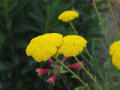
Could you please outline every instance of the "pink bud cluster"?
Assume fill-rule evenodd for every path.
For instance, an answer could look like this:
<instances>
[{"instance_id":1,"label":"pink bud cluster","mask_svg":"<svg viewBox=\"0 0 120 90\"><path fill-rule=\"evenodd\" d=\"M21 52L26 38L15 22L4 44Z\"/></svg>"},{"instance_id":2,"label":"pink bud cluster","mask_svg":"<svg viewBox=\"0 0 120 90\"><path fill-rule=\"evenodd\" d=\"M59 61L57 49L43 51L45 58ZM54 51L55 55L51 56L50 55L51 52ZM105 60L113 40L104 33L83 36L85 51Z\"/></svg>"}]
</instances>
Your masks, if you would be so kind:
<instances>
[{"instance_id":1,"label":"pink bud cluster","mask_svg":"<svg viewBox=\"0 0 120 90\"><path fill-rule=\"evenodd\" d=\"M36 71L38 74L38 75L40 78L45 74L52 71L51 70L50 68L47 69L37 68ZM83 67L81 66L83 63L81 60L79 63L75 63L67 66L68 68L73 69L81 69ZM53 85L55 84L56 76L56 74L54 74L50 77L49 78L47 81L49 83ZM49 60L48 58L48 62L52 64L55 64L54 60L50 58ZM64 56L62 60L63 63L69 58L65 56Z\"/></svg>"},{"instance_id":2,"label":"pink bud cluster","mask_svg":"<svg viewBox=\"0 0 120 90\"><path fill-rule=\"evenodd\" d=\"M73 69L71 68L76 69L81 69L82 67L80 66L84 63L81 61L78 63L72 64L67 66L67 67ZM67 59L67 57L65 55L62 60L63 64Z\"/></svg>"},{"instance_id":3,"label":"pink bud cluster","mask_svg":"<svg viewBox=\"0 0 120 90\"><path fill-rule=\"evenodd\" d=\"M47 69L37 68L36 71L38 74L38 75L40 78L45 74L52 71L50 70L52 69ZM52 75L47 81L49 83L54 85L56 78L56 74ZM49 63L54 64L54 60L50 58L49 60L48 58L48 61Z\"/></svg>"}]
</instances>

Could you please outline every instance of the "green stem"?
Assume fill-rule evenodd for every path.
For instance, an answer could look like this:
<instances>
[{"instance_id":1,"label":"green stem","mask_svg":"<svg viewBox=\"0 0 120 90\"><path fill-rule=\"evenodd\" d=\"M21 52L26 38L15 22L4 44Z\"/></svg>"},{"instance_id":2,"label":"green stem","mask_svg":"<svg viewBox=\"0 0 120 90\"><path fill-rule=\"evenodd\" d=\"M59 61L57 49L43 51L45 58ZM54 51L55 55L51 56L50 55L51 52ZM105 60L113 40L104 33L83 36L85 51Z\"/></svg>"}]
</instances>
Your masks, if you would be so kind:
<instances>
[{"instance_id":1,"label":"green stem","mask_svg":"<svg viewBox=\"0 0 120 90\"><path fill-rule=\"evenodd\" d=\"M66 83L64 78L61 76L61 78L64 84L67 89L68 90L70 90L70 88L67 83Z\"/></svg>"},{"instance_id":2,"label":"green stem","mask_svg":"<svg viewBox=\"0 0 120 90\"><path fill-rule=\"evenodd\" d=\"M90 58L92 61L93 63L94 61L94 66L95 68L95 64L96 66L99 71L98 72L102 78L101 70L99 65L96 61L91 55L87 48L85 48L86 52L86 53ZM76 35L79 35L77 31L72 23L73 22L69 22L73 30ZM101 88L100 90L102 90ZM93 78L92 77L92 79L93 79Z\"/></svg>"},{"instance_id":3,"label":"green stem","mask_svg":"<svg viewBox=\"0 0 120 90\"><path fill-rule=\"evenodd\" d=\"M9 12L8 8L8 4L9 4L7 0L3 0L3 5L5 16L6 23L6 27L8 31L8 36L11 37L11 31L12 33L11 29L12 30L10 26L9 27L10 21Z\"/></svg>"},{"instance_id":4,"label":"green stem","mask_svg":"<svg viewBox=\"0 0 120 90\"><path fill-rule=\"evenodd\" d=\"M70 24L72 28L74 33L77 35L79 35L77 31L72 23L73 22L69 22L69 24Z\"/></svg>"},{"instance_id":5,"label":"green stem","mask_svg":"<svg viewBox=\"0 0 120 90\"><path fill-rule=\"evenodd\" d=\"M88 55L94 66L94 67L101 77L102 79L103 77L102 76L102 72L99 64L93 56L92 57L88 49L86 48L85 47L85 51L87 55Z\"/></svg>"},{"instance_id":6,"label":"green stem","mask_svg":"<svg viewBox=\"0 0 120 90\"><path fill-rule=\"evenodd\" d=\"M95 78L93 76L84 66L85 65L81 65L83 70L88 74L88 75L94 82L99 88L99 90L102 90L101 84L100 86L99 84ZM80 63L79 59L76 57L74 57L78 63Z\"/></svg>"},{"instance_id":7,"label":"green stem","mask_svg":"<svg viewBox=\"0 0 120 90\"><path fill-rule=\"evenodd\" d=\"M96 70L100 75L102 79L102 75L101 70L99 64L91 55L87 48L85 48L86 53L92 61L92 62L94 65L94 67L97 67ZM79 34L77 32L77 31L72 23L73 22L69 22L75 34L76 33L78 36ZM97 71L97 69L98 69L98 70Z\"/></svg>"},{"instance_id":8,"label":"green stem","mask_svg":"<svg viewBox=\"0 0 120 90\"><path fill-rule=\"evenodd\" d=\"M100 43L103 47L104 49L108 54L109 50L106 46L106 45L103 41L102 39L98 39L100 40Z\"/></svg>"},{"instance_id":9,"label":"green stem","mask_svg":"<svg viewBox=\"0 0 120 90\"><path fill-rule=\"evenodd\" d=\"M94 0L92 0L93 2L94 7L97 14L98 18L100 22L100 24L102 28L104 35L106 38L107 40L107 31L106 30L102 19L96 6L96 4Z\"/></svg>"},{"instance_id":10,"label":"green stem","mask_svg":"<svg viewBox=\"0 0 120 90\"><path fill-rule=\"evenodd\" d=\"M14 54L15 54L14 46L12 40L12 31L11 26L10 22L11 24L10 20L9 11L9 6L8 8L9 4L9 1L7 0L3 0L3 6L5 15L6 27L8 31L8 36L9 40L10 44L9 42L10 46L10 49L13 55Z\"/></svg>"},{"instance_id":11,"label":"green stem","mask_svg":"<svg viewBox=\"0 0 120 90\"><path fill-rule=\"evenodd\" d=\"M89 65L93 66L88 60L82 52L80 55Z\"/></svg>"},{"instance_id":12,"label":"green stem","mask_svg":"<svg viewBox=\"0 0 120 90\"><path fill-rule=\"evenodd\" d=\"M117 25L117 20L115 15L112 9L111 2L110 0L107 0L110 11L112 15L113 21L114 22L117 34L120 35L119 29L120 31L118 24Z\"/></svg>"},{"instance_id":13,"label":"green stem","mask_svg":"<svg viewBox=\"0 0 120 90\"><path fill-rule=\"evenodd\" d=\"M86 54L90 57L91 61L93 58L87 48L85 48L85 50Z\"/></svg>"},{"instance_id":14,"label":"green stem","mask_svg":"<svg viewBox=\"0 0 120 90\"><path fill-rule=\"evenodd\" d=\"M57 61L59 63L72 74L85 86L90 90L91 90L88 86L88 84L87 84L76 74L71 70L62 62L55 57L54 57Z\"/></svg>"},{"instance_id":15,"label":"green stem","mask_svg":"<svg viewBox=\"0 0 120 90\"><path fill-rule=\"evenodd\" d=\"M5 16L7 25L9 23L9 19L8 8L8 2L5 0L3 0L3 5Z\"/></svg>"}]
</instances>

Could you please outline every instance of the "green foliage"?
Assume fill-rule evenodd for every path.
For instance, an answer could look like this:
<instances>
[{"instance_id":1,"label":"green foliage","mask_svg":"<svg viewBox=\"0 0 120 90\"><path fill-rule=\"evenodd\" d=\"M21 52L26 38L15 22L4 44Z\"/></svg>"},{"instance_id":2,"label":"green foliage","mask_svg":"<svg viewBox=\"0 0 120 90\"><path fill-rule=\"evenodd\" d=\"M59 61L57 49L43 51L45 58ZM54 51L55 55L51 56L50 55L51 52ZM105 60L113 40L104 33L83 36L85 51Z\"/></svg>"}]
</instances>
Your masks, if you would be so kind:
<instances>
[{"instance_id":1,"label":"green foliage","mask_svg":"<svg viewBox=\"0 0 120 90\"><path fill-rule=\"evenodd\" d=\"M87 89L83 86L78 86L80 87L77 87L73 90L85 90Z\"/></svg>"},{"instance_id":2,"label":"green foliage","mask_svg":"<svg viewBox=\"0 0 120 90\"><path fill-rule=\"evenodd\" d=\"M74 9L78 11L80 13L80 17L76 20L73 22L80 35L84 36L88 41L88 47L92 54L92 55L96 54L94 52L97 47L98 49L97 43L98 45L100 43L95 41L96 36L97 38L102 37L102 31L100 26L99 25L98 18L95 11L91 1L89 0L0 0L0 89L2 88L6 90L10 89L11 90L42 90L54 90L58 89L59 90L63 89L66 90L65 86L61 79L57 78L55 85L56 86L49 85L45 82L48 78L47 76L42 78L39 78L35 72L35 69L40 66L43 67L47 64L45 63L41 63L41 64L34 62L34 61L31 57L27 57L25 53L25 50L27 45L32 38L38 35L45 33L57 32L62 34L64 35L73 34L72 29L69 25L68 23L64 23L58 20L57 17L62 11L70 9ZM86 90L77 80L73 78L69 79L71 76L66 72L68 71L62 71L62 73L65 73L65 80L71 89L72 90ZM81 71L80 77L82 77L86 82L89 81L89 80L86 75L82 72ZM116 90L119 88L119 83L115 83L115 86L114 86L110 88L116 87ZM103 2L98 4L98 8L101 8ZM107 25L107 19L103 22ZM105 87L111 84L107 82ZM103 12L106 10L102 9L98 9ZM105 66L107 66L107 62L106 61ZM108 80L107 76L106 78L106 82ZM48 63L46 67L49 67ZM91 71L93 72L95 71L90 69ZM105 27L108 28L108 26ZM86 60L85 63L87 63ZM110 90L112 89L107 89Z\"/></svg>"}]
</instances>

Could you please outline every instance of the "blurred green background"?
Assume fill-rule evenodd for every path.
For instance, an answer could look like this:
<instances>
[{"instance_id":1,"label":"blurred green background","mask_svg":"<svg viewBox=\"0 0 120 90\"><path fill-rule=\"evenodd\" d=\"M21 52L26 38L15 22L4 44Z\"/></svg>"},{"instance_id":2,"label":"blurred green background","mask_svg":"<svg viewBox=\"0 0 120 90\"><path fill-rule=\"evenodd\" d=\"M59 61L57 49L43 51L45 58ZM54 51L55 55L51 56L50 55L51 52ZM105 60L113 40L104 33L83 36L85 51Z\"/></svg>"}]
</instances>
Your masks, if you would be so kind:
<instances>
[{"instance_id":1,"label":"blurred green background","mask_svg":"<svg viewBox=\"0 0 120 90\"><path fill-rule=\"evenodd\" d=\"M26 47L31 39L36 36L46 33L50 33L55 32L63 34L63 35L74 34L71 27L70 27L68 23L64 23L58 20L57 17L59 14L65 10L69 10L74 9L78 11L80 15L80 17L73 22L80 35L84 36L88 41L88 47L91 52L94 48L99 46L99 42L98 44L96 40L95 42L96 37L102 37L101 27L99 25L97 16L91 0L0 0L0 90L34 90L63 90L67 90L61 78L57 77L57 79L54 86L48 84L46 81L49 77L47 75L42 78L39 78L34 70L38 67L49 67L49 65L45 63L41 63L41 64L34 62L34 61L32 57L27 57L25 53L25 51ZM75 79L70 78L71 74L69 74L69 73L62 76L71 89L72 90L81 90L79 89L74 89L78 86L82 85L80 82ZM90 82L89 78L81 71L81 75L80 75L86 82ZM102 6L103 2L99 2L97 6L102 13L106 10L100 9Z\"/></svg>"}]
</instances>

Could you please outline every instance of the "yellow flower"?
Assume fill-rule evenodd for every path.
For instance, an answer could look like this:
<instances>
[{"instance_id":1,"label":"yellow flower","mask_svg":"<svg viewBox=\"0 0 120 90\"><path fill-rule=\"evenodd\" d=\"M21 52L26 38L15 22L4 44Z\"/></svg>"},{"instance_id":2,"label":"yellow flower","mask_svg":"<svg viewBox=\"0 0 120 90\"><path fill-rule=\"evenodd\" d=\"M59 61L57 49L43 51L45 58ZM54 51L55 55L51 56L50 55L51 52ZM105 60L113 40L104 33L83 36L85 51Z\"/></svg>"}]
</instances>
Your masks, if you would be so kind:
<instances>
[{"instance_id":1,"label":"yellow flower","mask_svg":"<svg viewBox=\"0 0 120 90\"><path fill-rule=\"evenodd\" d=\"M57 53L58 55L61 54L62 54L67 57L75 56L79 55L83 50L85 46L86 47L87 42L82 36L74 35L67 35L69 36L65 36L63 39L62 45L60 47Z\"/></svg>"},{"instance_id":2,"label":"yellow flower","mask_svg":"<svg viewBox=\"0 0 120 90\"><path fill-rule=\"evenodd\" d=\"M110 51L109 52L112 57L112 64L115 65L119 70L120 68L120 41L117 41L115 42L109 47Z\"/></svg>"},{"instance_id":3,"label":"yellow flower","mask_svg":"<svg viewBox=\"0 0 120 90\"><path fill-rule=\"evenodd\" d=\"M35 51L32 56L33 56L34 60L38 62L45 62L51 57L56 54L57 48L52 46L43 46L45 47L37 48L37 50L35 50Z\"/></svg>"},{"instance_id":4,"label":"yellow flower","mask_svg":"<svg viewBox=\"0 0 120 90\"><path fill-rule=\"evenodd\" d=\"M116 51L120 46L120 41L117 41L115 42L109 47L110 51L110 55L114 55Z\"/></svg>"},{"instance_id":5,"label":"yellow flower","mask_svg":"<svg viewBox=\"0 0 120 90\"><path fill-rule=\"evenodd\" d=\"M62 35L58 33L46 33L48 34L41 35L36 37L32 39L30 43L36 44L40 44L37 46L51 45L57 47L59 47L60 46L62 41L63 35Z\"/></svg>"},{"instance_id":6,"label":"yellow flower","mask_svg":"<svg viewBox=\"0 0 120 90\"><path fill-rule=\"evenodd\" d=\"M69 10L62 12L58 17L58 19L63 21L64 22L68 22L74 20L74 19L79 17L79 13L76 11L70 10Z\"/></svg>"},{"instance_id":7,"label":"yellow flower","mask_svg":"<svg viewBox=\"0 0 120 90\"><path fill-rule=\"evenodd\" d=\"M47 33L49 34L40 35L32 39L26 49L26 52L27 56L32 56L35 60L36 61L41 62L42 61L46 61L56 53L58 47L61 45L63 37L61 34L55 33ZM46 56L43 56L44 55Z\"/></svg>"},{"instance_id":8,"label":"yellow flower","mask_svg":"<svg viewBox=\"0 0 120 90\"><path fill-rule=\"evenodd\" d=\"M115 55L113 56L112 57L112 64L118 68L119 70L120 68L120 55ZM120 52L119 51L119 53L120 53Z\"/></svg>"}]
</instances>

